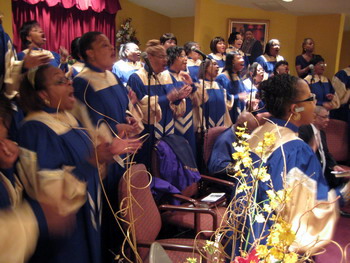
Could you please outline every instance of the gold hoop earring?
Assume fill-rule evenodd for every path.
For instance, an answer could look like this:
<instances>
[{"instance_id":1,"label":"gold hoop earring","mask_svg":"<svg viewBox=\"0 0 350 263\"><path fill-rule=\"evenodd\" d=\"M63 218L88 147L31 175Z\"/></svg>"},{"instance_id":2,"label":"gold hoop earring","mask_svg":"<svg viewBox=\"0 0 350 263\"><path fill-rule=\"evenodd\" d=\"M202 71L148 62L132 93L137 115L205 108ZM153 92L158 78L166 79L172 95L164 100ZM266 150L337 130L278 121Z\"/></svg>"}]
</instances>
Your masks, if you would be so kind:
<instances>
[{"instance_id":1,"label":"gold hoop earring","mask_svg":"<svg viewBox=\"0 0 350 263\"><path fill-rule=\"evenodd\" d=\"M301 117L300 113L293 113L292 118L294 121L298 121L302 118Z\"/></svg>"}]
</instances>

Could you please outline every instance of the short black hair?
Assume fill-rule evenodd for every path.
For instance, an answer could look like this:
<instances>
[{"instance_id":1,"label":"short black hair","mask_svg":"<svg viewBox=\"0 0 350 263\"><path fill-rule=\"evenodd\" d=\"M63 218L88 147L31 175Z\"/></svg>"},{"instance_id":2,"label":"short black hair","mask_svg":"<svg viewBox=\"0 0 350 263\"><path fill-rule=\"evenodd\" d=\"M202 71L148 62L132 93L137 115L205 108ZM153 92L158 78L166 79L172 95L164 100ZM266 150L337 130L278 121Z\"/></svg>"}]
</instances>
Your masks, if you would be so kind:
<instances>
[{"instance_id":1,"label":"short black hair","mask_svg":"<svg viewBox=\"0 0 350 263\"><path fill-rule=\"evenodd\" d=\"M241 33L239 32L232 32L229 37L228 40L228 44L234 44L235 40L237 39L237 35L241 35Z\"/></svg>"},{"instance_id":2,"label":"short black hair","mask_svg":"<svg viewBox=\"0 0 350 263\"><path fill-rule=\"evenodd\" d=\"M79 45L80 37L78 37L74 39L71 43L71 55L74 59L79 60L81 59L79 48Z\"/></svg>"},{"instance_id":3,"label":"short black hair","mask_svg":"<svg viewBox=\"0 0 350 263\"><path fill-rule=\"evenodd\" d=\"M299 78L292 76L288 74L279 74L281 75L276 75L261 83L259 87L260 96L265 104L267 111L277 118L282 118L286 116L287 112L287 107L294 102L297 98L299 93L296 87L297 82Z\"/></svg>"},{"instance_id":4,"label":"short black hair","mask_svg":"<svg viewBox=\"0 0 350 263\"><path fill-rule=\"evenodd\" d=\"M160 38L160 42L163 46L164 45L166 41L170 40L174 40L176 45L177 45L177 40L176 36L172 33L167 33L163 34Z\"/></svg>"},{"instance_id":5,"label":"short black hair","mask_svg":"<svg viewBox=\"0 0 350 263\"><path fill-rule=\"evenodd\" d=\"M79 50L80 54L83 59L83 60L87 62L88 58L86 51L89 49L91 49L91 44L96 40L97 36L102 35L102 33L97 31L91 31L86 33L80 38L79 43Z\"/></svg>"},{"instance_id":6,"label":"short black hair","mask_svg":"<svg viewBox=\"0 0 350 263\"><path fill-rule=\"evenodd\" d=\"M20 35L20 40L21 38L23 48L27 48L29 46L30 42L30 41L27 40L27 37L32 28L36 26L40 26L38 22L35 20L29 20L31 21L24 22L21 27L19 31Z\"/></svg>"},{"instance_id":7,"label":"short black hair","mask_svg":"<svg viewBox=\"0 0 350 263\"><path fill-rule=\"evenodd\" d=\"M220 41L225 42L225 41L222 37L219 36L215 37L215 38L211 40L210 44L210 48L211 52L215 54L217 53L217 49L216 46Z\"/></svg>"},{"instance_id":8,"label":"short black hair","mask_svg":"<svg viewBox=\"0 0 350 263\"><path fill-rule=\"evenodd\" d=\"M184 49L185 48L177 46L174 46L170 47L166 50L168 58L167 64L169 68L181 54Z\"/></svg>"},{"instance_id":9,"label":"short black hair","mask_svg":"<svg viewBox=\"0 0 350 263\"><path fill-rule=\"evenodd\" d=\"M324 62L325 61L323 57L320 55L314 55L310 61L310 64L315 65L320 62Z\"/></svg>"},{"instance_id":10,"label":"short black hair","mask_svg":"<svg viewBox=\"0 0 350 263\"><path fill-rule=\"evenodd\" d=\"M274 66L273 73L274 75L278 75L277 68L281 65L287 65L288 67L289 63L285 60L280 60L282 61L278 61Z\"/></svg>"},{"instance_id":11,"label":"short black hair","mask_svg":"<svg viewBox=\"0 0 350 263\"><path fill-rule=\"evenodd\" d=\"M270 50L272 46L272 43L276 41L280 42L279 41L278 39L272 39L268 41L265 46L264 54L266 54L270 56L271 56Z\"/></svg>"}]
</instances>

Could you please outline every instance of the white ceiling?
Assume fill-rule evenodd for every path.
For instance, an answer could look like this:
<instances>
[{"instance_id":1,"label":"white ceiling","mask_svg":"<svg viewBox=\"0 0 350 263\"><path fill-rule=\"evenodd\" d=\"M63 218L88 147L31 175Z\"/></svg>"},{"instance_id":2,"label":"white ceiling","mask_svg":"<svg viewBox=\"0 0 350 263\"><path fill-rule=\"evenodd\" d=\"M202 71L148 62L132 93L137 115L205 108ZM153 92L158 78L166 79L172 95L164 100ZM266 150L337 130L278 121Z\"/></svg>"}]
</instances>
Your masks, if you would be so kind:
<instances>
[{"instance_id":1,"label":"white ceiling","mask_svg":"<svg viewBox=\"0 0 350 263\"><path fill-rule=\"evenodd\" d=\"M343 13L347 15L345 24L346 30L350 30L350 0L296 0L288 3L281 0L215 0L218 2L244 7L262 9L268 11L275 11L289 14L298 15L324 14ZM194 16L195 6L195 0L128 0L130 1L161 14L171 17L187 17Z\"/></svg>"}]
</instances>

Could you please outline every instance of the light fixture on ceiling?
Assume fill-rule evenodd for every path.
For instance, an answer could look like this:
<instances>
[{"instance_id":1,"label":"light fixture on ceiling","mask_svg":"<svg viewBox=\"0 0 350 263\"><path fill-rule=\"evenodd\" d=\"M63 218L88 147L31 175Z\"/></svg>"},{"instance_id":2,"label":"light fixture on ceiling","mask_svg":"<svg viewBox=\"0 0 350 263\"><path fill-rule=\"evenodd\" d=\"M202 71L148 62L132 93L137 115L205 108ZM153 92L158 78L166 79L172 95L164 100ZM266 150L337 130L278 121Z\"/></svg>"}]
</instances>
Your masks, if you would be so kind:
<instances>
[{"instance_id":1,"label":"light fixture on ceiling","mask_svg":"<svg viewBox=\"0 0 350 263\"><path fill-rule=\"evenodd\" d=\"M293 0L283 0L281 1L288 2L293 2Z\"/></svg>"}]
</instances>

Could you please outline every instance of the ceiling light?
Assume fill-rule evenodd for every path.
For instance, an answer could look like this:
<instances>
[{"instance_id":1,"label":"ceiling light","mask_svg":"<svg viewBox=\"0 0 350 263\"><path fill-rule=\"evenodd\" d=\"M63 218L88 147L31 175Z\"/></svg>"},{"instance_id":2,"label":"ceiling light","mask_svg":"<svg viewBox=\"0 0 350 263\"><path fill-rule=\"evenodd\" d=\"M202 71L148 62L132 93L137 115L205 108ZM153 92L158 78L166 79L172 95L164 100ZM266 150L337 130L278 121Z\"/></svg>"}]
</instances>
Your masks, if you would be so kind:
<instances>
[{"instance_id":1,"label":"ceiling light","mask_svg":"<svg viewBox=\"0 0 350 263\"><path fill-rule=\"evenodd\" d=\"M288 2L292 2L294 0L283 0L281 1Z\"/></svg>"}]
</instances>

